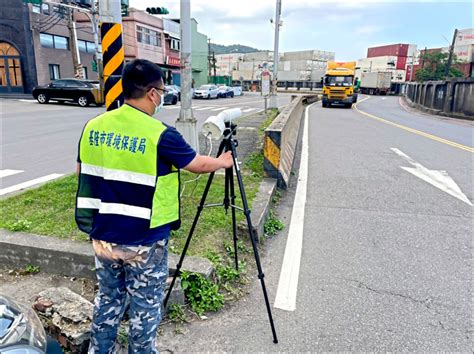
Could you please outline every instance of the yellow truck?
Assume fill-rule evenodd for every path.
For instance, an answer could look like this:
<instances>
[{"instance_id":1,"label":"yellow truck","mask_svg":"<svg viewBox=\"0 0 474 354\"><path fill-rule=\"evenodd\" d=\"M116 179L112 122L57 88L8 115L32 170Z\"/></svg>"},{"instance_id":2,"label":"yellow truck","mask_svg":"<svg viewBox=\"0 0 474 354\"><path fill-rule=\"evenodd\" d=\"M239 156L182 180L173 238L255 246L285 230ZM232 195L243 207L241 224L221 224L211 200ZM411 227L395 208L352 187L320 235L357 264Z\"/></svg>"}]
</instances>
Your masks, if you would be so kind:
<instances>
[{"instance_id":1,"label":"yellow truck","mask_svg":"<svg viewBox=\"0 0 474 354\"><path fill-rule=\"evenodd\" d=\"M356 63L355 61L349 62L340 62L328 61L326 72L322 80L323 82L323 90L322 107L328 107L332 104L343 104L346 108L350 108L357 100L357 94L354 87L355 83L355 73Z\"/></svg>"}]
</instances>

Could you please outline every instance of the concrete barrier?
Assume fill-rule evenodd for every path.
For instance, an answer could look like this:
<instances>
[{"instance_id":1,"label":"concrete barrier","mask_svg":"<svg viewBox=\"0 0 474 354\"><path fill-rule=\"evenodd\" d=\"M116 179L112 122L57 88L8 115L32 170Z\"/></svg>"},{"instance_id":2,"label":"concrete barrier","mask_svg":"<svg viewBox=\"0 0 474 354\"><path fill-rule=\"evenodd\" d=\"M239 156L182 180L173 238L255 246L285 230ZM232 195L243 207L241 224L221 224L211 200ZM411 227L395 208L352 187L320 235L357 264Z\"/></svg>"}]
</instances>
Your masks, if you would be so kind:
<instances>
[{"instance_id":1,"label":"concrete barrier","mask_svg":"<svg viewBox=\"0 0 474 354\"><path fill-rule=\"evenodd\" d=\"M264 170L267 176L273 178L277 179L278 187L286 189L289 183L298 141L298 136L305 106L318 100L319 95L299 95L297 96L292 96L292 100L265 131L264 146Z\"/></svg>"},{"instance_id":2,"label":"concrete barrier","mask_svg":"<svg viewBox=\"0 0 474 354\"><path fill-rule=\"evenodd\" d=\"M407 83L403 91L408 104L414 107L432 114L436 114L459 118L474 119L474 78L451 78L450 80L444 81L429 81L421 83Z\"/></svg>"}]
</instances>

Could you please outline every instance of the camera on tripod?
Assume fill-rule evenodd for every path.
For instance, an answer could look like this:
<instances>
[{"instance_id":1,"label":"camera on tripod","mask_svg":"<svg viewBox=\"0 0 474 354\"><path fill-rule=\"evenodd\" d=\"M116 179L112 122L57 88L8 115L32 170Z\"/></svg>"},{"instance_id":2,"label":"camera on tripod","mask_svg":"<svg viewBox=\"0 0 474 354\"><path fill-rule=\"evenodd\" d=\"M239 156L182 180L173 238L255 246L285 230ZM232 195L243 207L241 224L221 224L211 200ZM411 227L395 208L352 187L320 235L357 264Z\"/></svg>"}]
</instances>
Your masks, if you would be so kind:
<instances>
[{"instance_id":1,"label":"camera on tripod","mask_svg":"<svg viewBox=\"0 0 474 354\"><path fill-rule=\"evenodd\" d=\"M240 108L234 108L232 109L224 110L216 116L210 116L204 123L201 129L201 133L205 136L210 138L214 140L219 140L224 134L224 138L228 137L229 133L236 134L236 129L237 125L233 121L238 118L242 116L242 112ZM225 130L230 129L230 132Z\"/></svg>"}]
</instances>

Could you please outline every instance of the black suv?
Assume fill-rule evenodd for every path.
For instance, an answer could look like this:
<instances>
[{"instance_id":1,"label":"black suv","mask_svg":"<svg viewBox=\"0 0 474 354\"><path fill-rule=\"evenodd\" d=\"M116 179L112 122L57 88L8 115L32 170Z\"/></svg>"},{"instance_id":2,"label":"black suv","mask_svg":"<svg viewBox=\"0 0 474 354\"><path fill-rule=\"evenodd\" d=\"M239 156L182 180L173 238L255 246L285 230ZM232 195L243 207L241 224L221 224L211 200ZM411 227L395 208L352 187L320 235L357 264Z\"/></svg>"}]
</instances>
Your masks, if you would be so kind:
<instances>
[{"instance_id":1,"label":"black suv","mask_svg":"<svg viewBox=\"0 0 474 354\"><path fill-rule=\"evenodd\" d=\"M99 82L90 80L66 79L59 79L61 80L56 80L47 85L39 86L35 87L32 92L34 98L41 104L47 103L51 100L60 101L73 101L78 103L81 107L85 107L92 103L98 106L102 106L104 102L103 101L99 86Z\"/></svg>"}]
</instances>

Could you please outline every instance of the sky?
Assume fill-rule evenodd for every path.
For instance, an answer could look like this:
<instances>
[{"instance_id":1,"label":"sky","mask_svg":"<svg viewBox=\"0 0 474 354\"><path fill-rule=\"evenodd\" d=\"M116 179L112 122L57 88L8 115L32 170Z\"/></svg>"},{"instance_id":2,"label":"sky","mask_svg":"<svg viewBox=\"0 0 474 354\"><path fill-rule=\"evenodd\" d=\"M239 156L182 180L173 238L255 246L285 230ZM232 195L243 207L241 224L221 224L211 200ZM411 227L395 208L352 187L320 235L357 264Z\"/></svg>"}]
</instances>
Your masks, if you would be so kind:
<instances>
[{"instance_id":1,"label":"sky","mask_svg":"<svg viewBox=\"0 0 474 354\"><path fill-rule=\"evenodd\" d=\"M420 48L446 47L452 39L455 28L462 29L474 27L474 6L472 0L456 1L389 1L364 1L354 0L342 2L327 0L282 0L282 24L280 32L280 52L316 49L335 52L337 61L349 61L366 57L368 47L387 44L404 43L415 44ZM263 50L273 50L274 28L270 19L275 17L276 0L191 0L191 16L198 21L198 30L208 36L213 43L229 45L234 44L246 45ZM179 18L179 0L130 0L130 7L144 9L149 6L164 6L171 12L166 17Z\"/></svg>"}]
</instances>

